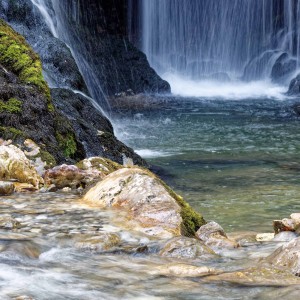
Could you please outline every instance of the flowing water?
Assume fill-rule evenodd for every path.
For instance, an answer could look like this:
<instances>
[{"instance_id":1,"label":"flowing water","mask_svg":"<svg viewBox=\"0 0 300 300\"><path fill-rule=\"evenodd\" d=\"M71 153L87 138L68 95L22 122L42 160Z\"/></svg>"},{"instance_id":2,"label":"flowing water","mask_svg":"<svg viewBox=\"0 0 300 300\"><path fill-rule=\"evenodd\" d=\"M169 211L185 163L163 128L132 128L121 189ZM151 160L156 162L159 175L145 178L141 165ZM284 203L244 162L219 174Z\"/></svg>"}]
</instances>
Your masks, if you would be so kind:
<instances>
[{"instance_id":1,"label":"flowing water","mask_svg":"<svg viewBox=\"0 0 300 300\"><path fill-rule=\"evenodd\" d=\"M204 266L215 267L220 270L231 271L251 266L279 246L279 243L267 243L263 245L256 243L250 243L247 247L229 252L224 256L208 260L202 258L181 260L160 257L157 252L163 242L154 240L136 233L122 230L112 226L110 221L114 213L89 207L80 202L80 195L66 194L41 194L37 193L1 197L1 205L0 220L5 217L12 216L21 223L19 228L12 230L0 229L0 298L4 300L14 299L59 300L76 299L80 300L91 299L167 299L252 299L262 293L266 293L263 299L272 299L273 292L277 293L280 289L273 287L242 287L238 285L227 285L223 283L211 283L203 278L179 278L160 275L159 268L170 263L184 263L196 266ZM100 237L109 233L120 235L121 242L115 247L100 249L78 246L79 242L91 237ZM145 253L136 249L143 249L143 245L148 245L148 249Z\"/></svg>"},{"instance_id":2,"label":"flowing water","mask_svg":"<svg viewBox=\"0 0 300 300\"><path fill-rule=\"evenodd\" d=\"M251 98L237 100L235 97L227 99L211 97L194 98L172 97L159 97L160 105L159 111L140 111L133 115L121 116L116 126L119 137L135 149L152 164L164 168L165 180L181 194L208 219L213 219L220 223L228 230L244 230L271 231L272 219L286 217L300 209L300 165L299 161L300 141L300 128L299 120L292 108L295 99Z\"/></svg>"}]
</instances>

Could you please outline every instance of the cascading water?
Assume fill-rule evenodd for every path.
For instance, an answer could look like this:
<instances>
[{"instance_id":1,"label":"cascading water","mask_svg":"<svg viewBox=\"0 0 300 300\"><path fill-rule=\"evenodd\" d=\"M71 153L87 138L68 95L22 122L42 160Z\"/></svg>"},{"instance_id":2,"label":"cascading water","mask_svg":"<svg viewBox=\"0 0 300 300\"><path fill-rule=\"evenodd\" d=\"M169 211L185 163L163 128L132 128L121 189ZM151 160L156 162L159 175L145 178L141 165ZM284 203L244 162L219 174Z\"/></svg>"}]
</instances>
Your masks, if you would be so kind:
<instances>
[{"instance_id":1,"label":"cascading water","mask_svg":"<svg viewBox=\"0 0 300 300\"><path fill-rule=\"evenodd\" d=\"M163 77L171 82L172 88L176 90L183 80L185 89L190 81L209 80L215 80L223 82L240 79L247 81L271 79L275 83L286 84L296 72L299 63L300 47L300 4L298 0L189 0L185 1L177 0L140 0L139 5L142 17L139 22L142 34L140 43L151 64ZM182 80L175 80L178 76ZM132 13L130 17L132 23Z\"/></svg>"},{"instance_id":2,"label":"cascading water","mask_svg":"<svg viewBox=\"0 0 300 300\"><path fill-rule=\"evenodd\" d=\"M86 45L84 45L80 39L78 32L80 29L77 24L79 19L79 3L75 3L74 1L67 1L69 2L54 0L30 0L37 7L44 18L46 23L54 36L58 38L68 45L78 66L84 78L92 98L86 95L87 99L93 100L91 102L104 116L108 117L106 112L109 111L109 104L106 96L101 87L101 83L90 64L89 57L91 54L88 50Z\"/></svg>"}]
</instances>

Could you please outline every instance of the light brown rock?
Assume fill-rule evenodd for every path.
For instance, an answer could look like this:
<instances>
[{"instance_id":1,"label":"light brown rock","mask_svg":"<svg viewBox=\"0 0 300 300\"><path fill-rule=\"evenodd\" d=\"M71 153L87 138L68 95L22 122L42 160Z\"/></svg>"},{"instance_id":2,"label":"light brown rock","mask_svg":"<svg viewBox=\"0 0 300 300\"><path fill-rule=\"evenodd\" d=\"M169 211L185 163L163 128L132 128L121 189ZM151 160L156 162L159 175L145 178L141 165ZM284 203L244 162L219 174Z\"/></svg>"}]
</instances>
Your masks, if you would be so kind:
<instances>
[{"instance_id":1,"label":"light brown rock","mask_svg":"<svg viewBox=\"0 0 300 300\"><path fill-rule=\"evenodd\" d=\"M260 267L255 267L247 269L234 272L223 273L219 275L214 275L206 277L204 281L213 282L227 282L241 285L250 286L279 286L300 285L300 278L297 277L286 271L275 268L266 267L262 266Z\"/></svg>"},{"instance_id":2,"label":"light brown rock","mask_svg":"<svg viewBox=\"0 0 300 300\"><path fill-rule=\"evenodd\" d=\"M119 225L128 228L143 232L149 235L165 238L175 236L179 236L181 232L182 219L180 213L181 209L174 198L171 197L169 193L154 175L152 177L148 172L138 168L125 168L114 172L106 177L103 181L99 182L96 186L89 190L84 197L85 202L100 208L111 208L124 211L126 212L126 220L122 221Z\"/></svg>"},{"instance_id":3,"label":"light brown rock","mask_svg":"<svg viewBox=\"0 0 300 300\"><path fill-rule=\"evenodd\" d=\"M17 147L13 145L7 146L0 146L0 174L1 178L0 179L4 179L8 180L10 179L14 179L22 183L27 183L31 184L35 187L39 188L39 184L43 184L43 180L37 172L32 163L27 158L22 150Z\"/></svg>"},{"instance_id":4,"label":"light brown rock","mask_svg":"<svg viewBox=\"0 0 300 300\"><path fill-rule=\"evenodd\" d=\"M212 268L211 268L204 266L198 267L200 266L196 266L185 264L171 263L173 264L170 264L159 266L150 272L153 275L167 276L174 277L181 277L185 278L192 277L201 277L218 273L218 271Z\"/></svg>"}]
</instances>

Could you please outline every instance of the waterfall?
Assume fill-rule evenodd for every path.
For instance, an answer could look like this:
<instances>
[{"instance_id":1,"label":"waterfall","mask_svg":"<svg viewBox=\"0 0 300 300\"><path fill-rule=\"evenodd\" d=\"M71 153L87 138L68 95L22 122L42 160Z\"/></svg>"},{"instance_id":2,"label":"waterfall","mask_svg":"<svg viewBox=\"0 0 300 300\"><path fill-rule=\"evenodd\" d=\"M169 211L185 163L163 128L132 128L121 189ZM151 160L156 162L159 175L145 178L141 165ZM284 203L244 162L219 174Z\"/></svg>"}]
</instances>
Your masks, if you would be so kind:
<instances>
[{"instance_id":1,"label":"waterfall","mask_svg":"<svg viewBox=\"0 0 300 300\"><path fill-rule=\"evenodd\" d=\"M151 64L159 74L168 79L167 74L177 75L186 80L198 81L205 79L223 81L242 79L246 82L271 78L275 83L286 84L295 73L299 65L300 51L300 1L296 0L162 0L138 0L141 20L136 20L140 29L140 34L139 38L134 37L135 41L139 41L140 46L147 55ZM132 13L129 20L132 25Z\"/></svg>"},{"instance_id":2,"label":"waterfall","mask_svg":"<svg viewBox=\"0 0 300 300\"><path fill-rule=\"evenodd\" d=\"M88 99L96 99L91 102L95 108L101 112L104 116L108 117L107 113L111 110L106 96L101 87L101 83L90 63L93 59L90 57L93 55L87 45L81 40L79 20L81 15L80 10L80 2L74 1L44 0L31 0L32 4L38 8L54 37L58 38L62 41L69 47L87 86L91 97L84 95Z\"/></svg>"}]
</instances>

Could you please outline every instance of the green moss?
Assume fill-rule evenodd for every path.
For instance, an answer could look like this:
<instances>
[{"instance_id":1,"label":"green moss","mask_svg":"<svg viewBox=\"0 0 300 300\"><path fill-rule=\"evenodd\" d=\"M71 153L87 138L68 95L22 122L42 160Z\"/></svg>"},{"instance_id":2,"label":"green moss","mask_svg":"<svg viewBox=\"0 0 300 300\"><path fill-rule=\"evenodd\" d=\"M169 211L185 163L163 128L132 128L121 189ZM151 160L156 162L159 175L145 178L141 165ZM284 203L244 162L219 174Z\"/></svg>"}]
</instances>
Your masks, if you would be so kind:
<instances>
[{"instance_id":1,"label":"green moss","mask_svg":"<svg viewBox=\"0 0 300 300\"><path fill-rule=\"evenodd\" d=\"M19 77L22 82L26 84L30 84L36 86L46 97L48 102L51 103L50 90L46 82L43 77L42 72L42 67L41 62L39 57L31 48L27 43L24 38L7 25L4 21L0 19L0 63L4 65L8 69Z\"/></svg>"},{"instance_id":2,"label":"green moss","mask_svg":"<svg viewBox=\"0 0 300 300\"><path fill-rule=\"evenodd\" d=\"M12 98L7 101L0 100L0 113L4 112L8 112L14 114L20 113L22 109L22 101L19 100L15 98Z\"/></svg>"},{"instance_id":3,"label":"green moss","mask_svg":"<svg viewBox=\"0 0 300 300\"><path fill-rule=\"evenodd\" d=\"M72 158L75 154L77 150L77 144L74 135L71 133L69 133L65 136L62 135L58 133L56 137L59 144L59 146L64 153L65 156L69 158Z\"/></svg>"},{"instance_id":4,"label":"green moss","mask_svg":"<svg viewBox=\"0 0 300 300\"><path fill-rule=\"evenodd\" d=\"M42 161L47 163L47 167L53 167L57 165L56 159L47 151L43 150L40 150L40 153L35 157L40 157Z\"/></svg>"},{"instance_id":5,"label":"green moss","mask_svg":"<svg viewBox=\"0 0 300 300\"><path fill-rule=\"evenodd\" d=\"M168 186L163 181L159 179L170 195L172 197L175 199L181 208L181 213L180 213L183 220L182 233L183 235L191 237L195 236L195 233L201 226L206 224L206 222L202 216L202 215L195 211L182 197L178 195Z\"/></svg>"},{"instance_id":6,"label":"green moss","mask_svg":"<svg viewBox=\"0 0 300 300\"><path fill-rule=\"evenodd\" d=\"M206 224L206 222L200 213L196 212L183 198L175 193L166 183L151 172L149 170L145 169L144 169L148 175L149 175L156 178L164 187L171 197L175 199L178 204L181 208L181 212L180 213L183 221L181 231L183 235L190 237L194 237L197 230L202 226Z\"/></svg>"},{"instance_id":7,"label":"green moss","mask_svg":"<svg viewBox=\"0 0 300 300\"><path fill-rule=\"evenodd\" d=\"M106 158L99 157L95 157L88 160L90 161L91 167L96 169L106 175L107 175L122 168L123 168L123 166ZM84 167L83 161L81 161L75 165L81 169L85 170L85 165Z\"/></svg>"},{"instance_id":8,"label":"green moss","mask_svg":"<svg viewBox=\"0 0 300 300\"><path fill-rule=\"evenodd\" d=\"M14 140L20 138L25 138L25 136L23 132L22 131L12 127L5 127L1 126L0 129L0 136L5 139L10 139Z\"/></svg>"}]
</instances>

